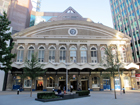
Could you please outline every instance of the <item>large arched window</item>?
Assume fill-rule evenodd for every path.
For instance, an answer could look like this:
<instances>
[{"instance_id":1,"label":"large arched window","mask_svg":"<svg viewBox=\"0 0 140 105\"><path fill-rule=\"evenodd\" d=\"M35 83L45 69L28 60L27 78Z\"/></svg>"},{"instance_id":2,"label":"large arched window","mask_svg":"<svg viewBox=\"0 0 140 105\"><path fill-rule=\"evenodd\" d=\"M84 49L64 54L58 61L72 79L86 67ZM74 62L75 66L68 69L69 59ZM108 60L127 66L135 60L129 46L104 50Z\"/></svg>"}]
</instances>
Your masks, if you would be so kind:
<instances>
[{"instance_id":1,"label":"large arched window","mask_svg":"<svg viewBox=\"0 0 140 105\"><path fill-rule=\"evenodd\" d=\"M54 47L50 47L49 50L49 62L55 62L55 48Z\"/></svg>"},{"instance_id":2,"label":"large arched window","mask_svg":"<svg viewBox=\"0 0 140 105\"><path fill-rule=\"evenodd\" d=\"M71 47L70 50L70 62L72 62L76 63L76 48L75 47Z\"/></svg>"},{"instance_id":3,"label":"large arched window","mask_svg":"<svg viewBox=\"0 0 140 105\"><path fill-rule=\"evenodd\" d=\"M105 51L105 47L101 47L100 51L101 49L101 61L104 65L106 62Z\"/></svg>"},{"instance_id":4,"label":"large arched window","mask_svg":"<svg viewBox=\"0 0 140 105\"><path fill-rule=\"evenodd\" d=\"M47 78L47 87L55 87L55 82L54 78L50 76L50 77Z\"/></svg>"},{"instance_id":5,"label":"large arched window","mask_svg":"<svg viewBox=\"0 0 140 105\"><path fill-rule=\"evenodd\" d=\"M81 56L81 63L87 63L87 53L86 49L87 51L86 47L82 47L80 48Z\"/></svg>"},{"instance_id":6,"label":"large arched window","mask_svg":"<svg viewBox=\"0 0 140 105\"><path fill-rule=\"evenodd\" d=\"M91 62L93 63L97 63L97 49L94 47L92 47L91 50Z\"/></svg>"},{"instance_id":7,"label":"large arched window","mask_svg":"<svg viewBox=\"0 0 140 105\"><path fill-rule=\"evenodd\" d=\"M121 60L122 62L126 62L126 49L123 47L122 46L120 50L122 50L120 52L121 56Z\"/></svg>"},{"instance_id":8,"label":"large arched window","mask_svg":"<svg viewBox=\"0 0 140 105\"><path fill-rule=\"evenodd\" d=\"M31 61L32 59L32 54L34 54L34 47L32 45L30 48L29 46L28 53L28 61Z\"/></svg>"},{"instance_id":9,"label":"large arched window","mask_svg":"<svg viewBox=\"0 0 140 105\"><path fill-rule=\"evenodd\" d=\"M24 49L21 45L18 49L17 56L17 62L23 62Z\"/></svg>"},{"instance_id":10,"label":"large arched window","mask_svg":"<svg viewBox=\"0 0 140 105\"><path fill-rule=\"evenodd\" d=\"M60 62L64 62L65 64L66 58L66 51L65 47L61 47L60 50Z\"/></svg>"},{"instance_id":11,"label":"large arched window","mask_svg":"<svg viewBox=\"0 0 140 105\"><path fill-rule=\"evenodd\" d=\"M41 46L39 49L38 58L39 63L40 62L44 62L44 47Z\"/></svg>"}]
</instances>

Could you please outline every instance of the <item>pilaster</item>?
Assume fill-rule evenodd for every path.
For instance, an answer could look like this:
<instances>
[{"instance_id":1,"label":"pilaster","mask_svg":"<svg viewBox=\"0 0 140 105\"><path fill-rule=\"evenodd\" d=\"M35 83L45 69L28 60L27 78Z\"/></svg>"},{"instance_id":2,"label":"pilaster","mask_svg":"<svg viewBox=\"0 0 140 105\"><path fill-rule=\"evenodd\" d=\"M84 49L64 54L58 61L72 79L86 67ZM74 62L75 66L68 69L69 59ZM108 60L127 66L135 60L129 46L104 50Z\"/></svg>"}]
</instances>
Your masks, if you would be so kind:
<instances>
[{"instance_id":1,"label":"pilaster","mask_svg":"<svg viewBox=\"0 0 140 105\"><path fill-rule=\"evenodd\" d=\"M87 63L91 63L91 59L90 48L90 44L87 44Z\"/></svg>"}]
</instances>

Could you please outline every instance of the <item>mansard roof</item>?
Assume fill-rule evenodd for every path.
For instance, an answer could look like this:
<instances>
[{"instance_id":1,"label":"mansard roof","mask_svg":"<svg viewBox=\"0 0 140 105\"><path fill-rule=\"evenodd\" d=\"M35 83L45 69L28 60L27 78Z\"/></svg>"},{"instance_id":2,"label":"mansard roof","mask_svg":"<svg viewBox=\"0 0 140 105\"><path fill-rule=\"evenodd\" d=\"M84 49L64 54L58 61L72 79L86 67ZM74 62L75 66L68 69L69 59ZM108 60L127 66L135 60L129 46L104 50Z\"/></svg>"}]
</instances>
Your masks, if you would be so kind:
<instances>
[{"instance_id":1,"label":"mansard roof","mask_svg":"<svg viewBox=\"0 0 140 105\"><path fill-rule=\"evenodd\" d=\"M53 38L62 39L63 37L67 38L71 38L76 39L74 38L81 39L111 39L126 40L130 40L132 39L128 36L116 30L111 28L98 23L88 22L89 21L72 20L60 20L62 21L47 22L43 22L35 26L33 26L23 30L23 31L17 33L12 36L14 38L12 39L21 38ZM78 30L78 34L74 37L69 35L68 30L71 28L76 28Z\"/></svg>"}]
</instances>

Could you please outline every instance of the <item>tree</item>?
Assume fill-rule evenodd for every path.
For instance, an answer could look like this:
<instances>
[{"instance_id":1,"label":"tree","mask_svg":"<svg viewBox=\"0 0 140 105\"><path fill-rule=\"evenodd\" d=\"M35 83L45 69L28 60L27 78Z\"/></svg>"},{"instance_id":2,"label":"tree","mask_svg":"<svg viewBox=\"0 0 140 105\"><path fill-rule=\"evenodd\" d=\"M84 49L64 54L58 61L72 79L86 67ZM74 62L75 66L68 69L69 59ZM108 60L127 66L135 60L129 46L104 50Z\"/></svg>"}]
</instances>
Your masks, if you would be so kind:
<instances>
[{"instance_id":1,"label":"tree","mask_svg":"<svg viewBox=\"0 0 140 105\"><path fill-rule=\"evenodd\" d=\"M118 75L118 69L122 64L122 62L120 62L119 55L117 50L113 51L113 47L110 46L105 49L105 54L104 58L103 58L105 62L103 63L106 63L102 65L106 67L107 67L106 71L112 73L110 74L105 75L107 76L112 76L114 81L114 93L115 99L117 99L116 95L115 84L115 76Z\"/></svg>"},{"instance_id":2,"label":"tree","mask_svg":"<svg viewBox=\"0 0 140 105\"><path fill-rule=\"evenodd\" d=\"M35 78L45 73L46 71L47 70L43 70L44 64L42 64L38 62L37 53L36 54L32 54L32 56L31 61L29 61L26 59L24 63L25 67L23 70L23 74L24 76L22 77L30 77L32 81L36 79ZM30 97L32 97L32 82L31 84L31 88Z\"/></svg>"},{"instance_id":3,"label":"tree","mask_svg":"<svg viewBox=\"0 0 140 105\"><path fill-rule=\"evenodd\" d=\"M0 63L3 65L0 65L0 70L2 70L6 72L6 73L13 68L11 66L12 62L11 60L13 57L14 59L16 55L15 54L11 54L11 51L14 45L14 43L10 43L12 44L8 45L8 41L9 43L12 39L11 34L11 32L7 32L10 30L9 24L12 23L8 20L7 15L4 11L3 16L0 16Z\"/></svg>"}]
</instances>

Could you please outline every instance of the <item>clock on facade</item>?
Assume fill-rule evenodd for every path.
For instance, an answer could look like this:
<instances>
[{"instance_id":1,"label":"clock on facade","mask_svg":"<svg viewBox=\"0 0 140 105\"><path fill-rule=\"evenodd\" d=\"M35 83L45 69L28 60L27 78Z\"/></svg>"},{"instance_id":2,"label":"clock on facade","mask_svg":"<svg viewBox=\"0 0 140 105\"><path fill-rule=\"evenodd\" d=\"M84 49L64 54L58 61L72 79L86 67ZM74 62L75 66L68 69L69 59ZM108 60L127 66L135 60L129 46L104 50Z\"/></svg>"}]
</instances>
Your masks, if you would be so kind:
<instances>
[{"instance_id":1,"label":"clock on facade","mask_svg":"<svg viewBox=\"0 0 140 105\"><path fill-rule=\"evenodd\" d=\"M76 36L78 32L76 28L70 28L68 31L69 35L72 36Z\"/></svg>"}]
</instances>

